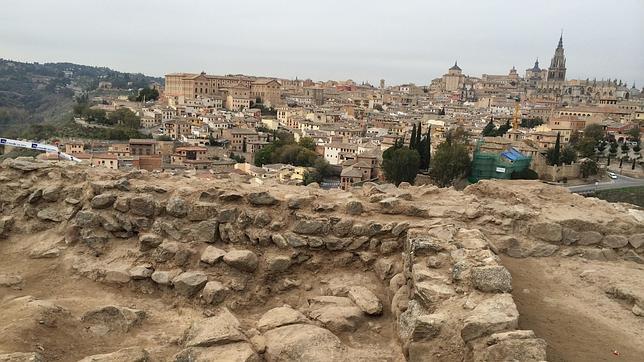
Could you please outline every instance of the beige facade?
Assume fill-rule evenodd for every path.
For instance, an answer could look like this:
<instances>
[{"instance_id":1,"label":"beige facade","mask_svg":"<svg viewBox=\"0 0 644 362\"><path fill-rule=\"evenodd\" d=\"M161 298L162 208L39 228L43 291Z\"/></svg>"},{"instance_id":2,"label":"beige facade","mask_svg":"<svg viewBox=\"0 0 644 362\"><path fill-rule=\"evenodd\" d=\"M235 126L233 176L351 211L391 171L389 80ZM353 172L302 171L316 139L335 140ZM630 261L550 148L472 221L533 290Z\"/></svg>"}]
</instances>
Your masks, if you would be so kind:
<instances>
[{"instance_id":1,"label":"beige facade","mask_svg":"<svg viewBox=\"0 0 644 362\"><path fill-rule=\"evenodd\" d=\"M250 86L250 94L251 98L256 99L260 99L261 102L266 105L270 104L271 106L275 106L281 102L281 85L278 81L271 79L263 79L252 82Z\"/></svg>"},{"instance_id":2,"label":"beige facade","mask_svg":"<svg viewBox=\"0 0 644 362\"><path fill-rule=\"evenodd\" d=\"M462 73L462 69L456 64L449 69L447 74L443 75L442 80L444 89L448 91L454 91L460 89L463 85L464 81L464 77Z\"/></svg>"}]
</instances>

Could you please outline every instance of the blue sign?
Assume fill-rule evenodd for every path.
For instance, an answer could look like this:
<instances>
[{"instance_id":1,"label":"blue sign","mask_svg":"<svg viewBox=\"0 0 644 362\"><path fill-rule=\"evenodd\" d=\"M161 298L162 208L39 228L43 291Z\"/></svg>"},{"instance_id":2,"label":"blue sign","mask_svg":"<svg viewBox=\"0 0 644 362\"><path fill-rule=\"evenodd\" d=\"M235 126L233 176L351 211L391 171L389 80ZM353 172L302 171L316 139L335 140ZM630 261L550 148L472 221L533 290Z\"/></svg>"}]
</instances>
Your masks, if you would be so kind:
<instances>
[{"instance_id":1,"label":"blue sign","mask_svg":"<svg viewBox=\"0 0 644 362\"><path fill-rule=\"evenodd\" d=\"M7 140L5 139L0 139L0 144L5 144Z\"/></svg>"},{"instance_id":2,"label":"blue sign","mask_svg":"<svg viewBox=\"0 0 644 362\"><path fill-rule=\"evenodd\" d=\"M31 148L37 148L38 146L38 144L36 143L32 143Z\"/></svg>"}]
</instances>

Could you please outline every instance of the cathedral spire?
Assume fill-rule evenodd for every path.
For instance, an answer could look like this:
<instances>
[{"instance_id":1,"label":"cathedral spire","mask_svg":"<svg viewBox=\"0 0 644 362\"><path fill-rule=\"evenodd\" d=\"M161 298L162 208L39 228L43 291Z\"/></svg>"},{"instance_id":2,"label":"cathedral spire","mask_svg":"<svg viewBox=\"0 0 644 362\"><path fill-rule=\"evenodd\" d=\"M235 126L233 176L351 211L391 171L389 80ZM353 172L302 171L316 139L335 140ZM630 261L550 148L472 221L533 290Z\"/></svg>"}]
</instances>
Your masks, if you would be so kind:
<instances>
[{"instance_id":1,"label":"cathedral spire","mask_svg":"<svg viewBox=\"0 0 644 362\"><path fill-rule=\"evenodd\" d=\"M563 48L563 28L561 31L560 40L559 38L558 48Z\"/></svg>"}]
</instances>

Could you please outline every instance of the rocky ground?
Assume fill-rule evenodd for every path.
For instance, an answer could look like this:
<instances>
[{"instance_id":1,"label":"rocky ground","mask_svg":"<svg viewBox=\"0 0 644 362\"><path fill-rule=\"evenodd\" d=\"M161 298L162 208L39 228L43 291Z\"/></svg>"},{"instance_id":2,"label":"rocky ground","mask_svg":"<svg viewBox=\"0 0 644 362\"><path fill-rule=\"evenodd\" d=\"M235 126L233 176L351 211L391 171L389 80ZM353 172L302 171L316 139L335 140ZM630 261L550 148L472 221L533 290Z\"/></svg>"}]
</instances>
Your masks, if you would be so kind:
<instances>
[{"instance_id":1,"label":"rocky ground","mask_svg":"<svg viewBox=\"0 0 644 362\"><path fill-rule=\"evenodd\" d=\"M636 207L576 196L561 188L528 181L484 181L460 191L424 186L366 185L346 192L308 187L256 184L239 179L213 179L199 175L116 171L19 159L3 161L0 175L0 361L459 361L539 360L566 361L609 360L637 361L644 353L642 340L644 297L644 212Z\"/></svg>"}]
</instances>

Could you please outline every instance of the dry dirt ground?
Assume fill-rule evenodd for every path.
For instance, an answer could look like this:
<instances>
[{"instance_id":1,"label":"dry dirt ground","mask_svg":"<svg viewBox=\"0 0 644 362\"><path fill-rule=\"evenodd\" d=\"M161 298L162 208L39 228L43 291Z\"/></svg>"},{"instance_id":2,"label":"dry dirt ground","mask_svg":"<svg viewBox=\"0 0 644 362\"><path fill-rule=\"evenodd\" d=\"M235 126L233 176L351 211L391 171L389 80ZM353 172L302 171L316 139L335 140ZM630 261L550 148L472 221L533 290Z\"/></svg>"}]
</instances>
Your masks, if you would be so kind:
<instances>
[{"instance_id":1,"label":"dry dirt ground","mask_svg":"<svg viewBox=\"0 0 644 362\"><path fill-rule=\"evenodd\" d=\"M0 351L39 351L47 361L77 361L87 356L135 346L144 346L154 361L171 361L173 355L183 349L181 342L184 332L194 320L200 320L215 310L200 305L198 301L190 300L153 287L140 286L138 290L99 283L75 274L71 267L78 261L74 250L67 250L58 258L32 259L28 257L30 250L45 240L63 238L59 232L52 230L25 236L15 235L0 242L0 274L17 274L23 277L22 285L12 288L0 287ZM385 304L383 315L376 318L367 317L355 332L338 332L338 336L346 345L380 355L397 356L382 359L388 361L402 361L402 351L395 338L394 321L387 301L385 288L372 271L363 273L357 264L332 269L322 268L318 270L295 269L284 277L310 287L292 288L249 300L247 295L227 305L239 319L245 329L253 328L264 312L272 308L288 304L296 308L302 306L308 298L325 294L324 290L338 281L348 280L361 280L364 285L369 285ZM111 332L105 335L97 335L80 319L84 312L111 305L144 310L147 316L142 324L125 333ZM282 283L282 279L272 281L271 288Z\"/></svg>"},{"instance_id":2,"label":"dry dirt ground","mask_svg":"<svg viewBox=\"0 0 644 362\"><path fill-rule=\"evenodd\" d=\"M556 362L563 361L571 362L598 361L644 361L644 318L636 317L631 311L632 304L613 298L605 292L612 286L627 285L632 289L637 288L640 294L644 291L644 266L633 263L620 263L593 261L580 258L535 258L517 259L503 256L503 265L509 269L513 277L514 299L520 313L519 325L521 329L531 329L548 343L548 360Z\"/></svg>"}]
</instances>

